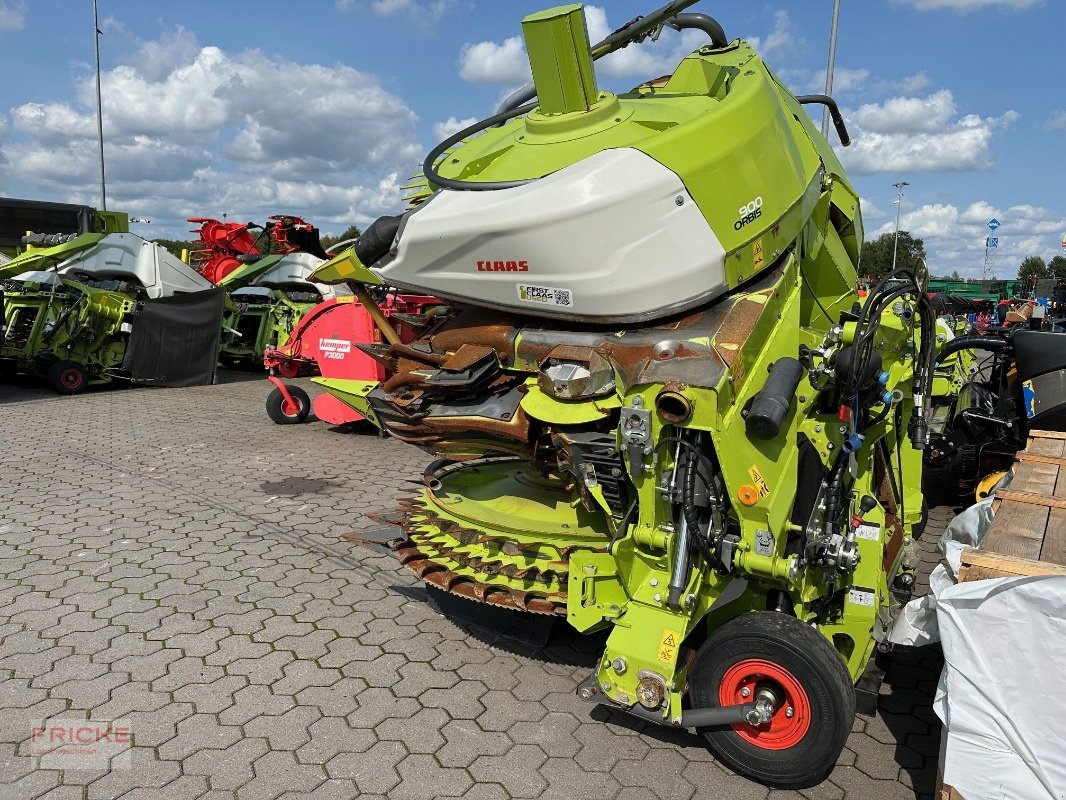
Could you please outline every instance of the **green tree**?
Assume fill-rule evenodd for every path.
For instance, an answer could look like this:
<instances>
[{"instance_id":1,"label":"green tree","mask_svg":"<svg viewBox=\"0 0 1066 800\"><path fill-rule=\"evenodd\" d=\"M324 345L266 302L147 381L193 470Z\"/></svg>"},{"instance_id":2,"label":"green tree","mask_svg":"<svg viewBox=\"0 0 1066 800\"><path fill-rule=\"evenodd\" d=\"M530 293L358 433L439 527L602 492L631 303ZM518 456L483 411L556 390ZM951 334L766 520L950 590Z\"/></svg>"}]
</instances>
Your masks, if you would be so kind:
<instances>
[{"instance_id":1,"label":"green tree","mask_svg":"<svg viewBox=\"0 0 1066 800\"><path fill-rule=\"evenodd\" d=\"M880 278L892 269L893 251L895 243L895 233L885 233L875 239L864 243L861 251L859 268L860 274ZM909 232L900 230L898 238L898 248L896 256L896 266L919 272L923 271L926 254L923 239L912 237Z\"/></svg>"},{"instance_id":2,"label":"green tree","mask_svg":"<svg viewBox=\"0 0 1066 800\"><path fill-rule=\"evenodd\" d=\"M170 240L166 239L156 239L155 242L163 247L173 255L179 258L181 258L183 248L191 251L203 246L199 241Z\"/></svg>"},{"instance_id":3,"label":"green tree","mask_svg":"<svg viewBox=\"0 0 1066 800\"><path fill-rule=\"evenodd\" d=\"M1050 275L1048 276L1062 279L1066 277L1066 256L1062 255L1057 255L1050 260L1047 265Z\"/></svg>"},{"instance_id":4,"label":"green tree","mask_svg":"<svg viewBox=\"0 0 1066 800\"><path fill-rule=\"evenodd\" d=\"M961 276L958 271L957 269L952 272L952 273L950 277L952 280L957 280L955 281L961 280Z\"/></svg>"},{"instance_id":5,"label":"green tree","mask_svg":"<svg viewBox=\"0 0 1066 800\"><path fill-rule=\"evenodd\" d=\"M1028 255L1022 262L1019 268L1018 274L1018 278L1022 280L1032 277L1041 278L1045 278L1049 276L1048 266L1042 257L1034 255Z\"/></svg>"},{"instance_id":6,"label":"green tree","mask_svg":"<svg viewBox=\"0 0 1066 800\"><path fill-rule=\"evenodd\" d=\"M323 248L328 250L334 245L340 242L355 238L359 236L361 232L357 225L353 224L337 236L322 236L321 241Z\"/></svg>"}]
</instances>

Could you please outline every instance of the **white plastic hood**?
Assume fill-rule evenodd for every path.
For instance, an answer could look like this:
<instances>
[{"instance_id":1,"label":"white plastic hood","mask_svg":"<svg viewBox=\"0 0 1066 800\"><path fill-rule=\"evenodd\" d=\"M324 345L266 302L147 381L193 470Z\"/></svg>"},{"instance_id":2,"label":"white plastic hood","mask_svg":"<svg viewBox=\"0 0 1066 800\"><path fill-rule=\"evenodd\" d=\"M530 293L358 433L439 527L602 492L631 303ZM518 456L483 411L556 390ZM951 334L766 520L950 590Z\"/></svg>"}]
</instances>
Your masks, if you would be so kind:
<instances>
[{"instance_id":1,"label":"white plastic hood","mask_svg":"<svg viewBox=\"0 0 1066 800\"><path fill-rule=\"evenodd\" d=\"M254 280L253 285L258 286L303 284L307 291L318 291L325 300L350 294L346 287L310 282L309 277L325 262L321 258L305 252L294 252L282 256L279 261Z\"/></svg>"},{"instance_id":2,"label":"white plastic hood","mask_svg":"<svg viewBox=\"0 0 1066 800\"><path fill-rule=\"evenodd\" d=\"M213 284L202 276L193 268L172 255L161 246L130 233L108 234L93 247L75 254L60 265L56 270L62 277L81 272L101 280L137 281L144 287L150 299L156 299L177 294L199 292L214 288Z\"/></svg>"},{"instance_id":3,"label":"white plastic hood","mask_svg":"<svg viewBox=\"0 0 1066 800\"><path fill-rule=\"evenodd\" d=\"M534 315L607 322L648 320L693 307L726 292L723 248L678 176L645 154L630 147L603 151L553 174L515 188L484 191L441 191L404 221L395 259L375 269L388 284L465 302Z\"/></svg>"}]
</instances>

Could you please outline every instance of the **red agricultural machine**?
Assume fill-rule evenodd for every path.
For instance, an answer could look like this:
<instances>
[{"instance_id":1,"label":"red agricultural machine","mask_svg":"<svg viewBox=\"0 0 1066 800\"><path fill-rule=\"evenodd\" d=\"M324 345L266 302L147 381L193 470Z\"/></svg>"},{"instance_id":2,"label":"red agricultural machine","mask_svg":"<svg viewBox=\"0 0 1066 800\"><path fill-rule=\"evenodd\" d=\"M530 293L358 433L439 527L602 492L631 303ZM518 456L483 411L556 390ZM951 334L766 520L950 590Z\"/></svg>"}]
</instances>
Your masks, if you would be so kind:
<instances>
[{"instance_id":1,"label":"red agricultural machine","mask_svg":"<svg viewBox=\"0 0 1066 800\"><path fill-rule=\"evenodd\" d=\"M216 285L227 275L242 266L241 256L257 256L261 254L257 238L250 232L255 223L224 222L211 218L195 217L186 221L200 225L199 229L190 232L198 233L203 248L191 252L193 266L206 278Z\"/></svg>"},{"instance_id":2,"label":"red agricultural machine","mask_svg":"<svg viewBox=\"0 0 1066 800\"><path fill-rule=\"evenodd\" d=\"M269 372L268 380L275 385L266 402L267 414L277 424L293 424L305 421L312 409L317 418L332 425L342 425L362 420L363 416L330 393L320 394L312 401L302 388L281 380L316 374L333 382L383 381L388 377L383 366L364 352L358 345L381 343L381 335L373 315L378 311L389 320L404 343L416 339L421 328L412 326L412 318L426 313L441 302L432 296L387 293L371 311L353 296L331 299L319 304L305 314L284 346L264 352L264 363Z\"/></svg>"},{"instance_id":3,"label":"red agricultural machine","mask_svg":"<svg viewBox=\"0 0 1066 800\"><path fill-rule=\"evenodd\" d=\"M200 225L199 229L190 231L199 235L202 248L192 251L193 266L205 277L216 284L243 265L268 254L281 255L297 252L307 252L323 259L329 257L321 247L317 228L299 217L288 215L271 215L265 228L250 222L246 223L228 222L202 217L188 218L188 222ZM254 228L260 228L258 235L252 234Z\"/></svg>"}]
</instances>

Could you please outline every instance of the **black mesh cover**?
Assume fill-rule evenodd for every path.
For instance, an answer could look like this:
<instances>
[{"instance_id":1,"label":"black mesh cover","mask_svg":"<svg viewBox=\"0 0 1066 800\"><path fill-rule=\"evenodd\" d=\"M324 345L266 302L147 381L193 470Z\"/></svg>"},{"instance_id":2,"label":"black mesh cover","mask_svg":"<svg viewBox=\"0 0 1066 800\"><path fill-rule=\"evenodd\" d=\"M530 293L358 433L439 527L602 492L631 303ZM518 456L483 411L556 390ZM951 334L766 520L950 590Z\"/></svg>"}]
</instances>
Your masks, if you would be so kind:
<instances>
[{"instance_id":1,"label":"black mesh cover","mask_svg":"<svg viewBox=\"0 0 1066 800\"><path fill-rule=\"evenodd\" d=\"M213 381L218 356L223 318L224 290L218 287L208 290L138 303L122 368L131 372L132 381L167 387L205 386Z\"/></svg>"}]
</instances>

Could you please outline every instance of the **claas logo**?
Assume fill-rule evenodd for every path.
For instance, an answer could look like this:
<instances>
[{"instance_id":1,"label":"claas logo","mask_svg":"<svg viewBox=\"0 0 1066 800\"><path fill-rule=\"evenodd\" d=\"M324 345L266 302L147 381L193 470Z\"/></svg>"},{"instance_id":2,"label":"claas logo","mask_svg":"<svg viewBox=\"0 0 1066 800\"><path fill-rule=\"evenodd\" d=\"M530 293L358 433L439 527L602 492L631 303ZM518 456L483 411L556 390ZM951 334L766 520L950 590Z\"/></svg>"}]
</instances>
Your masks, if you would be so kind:
<instances>
[{"instance_id":1,"label":"claas logo","mask_svg":"<svg viewBox=\"0 0 1066 800\"><path fill-rule=\"evenodd\" d=\"M477 263L477 271L488 272L528 272L528 262L524 260L520 261L510 260L505 261L501 260L487 261L479 261Z\"/></svg>"}]
</instances>

